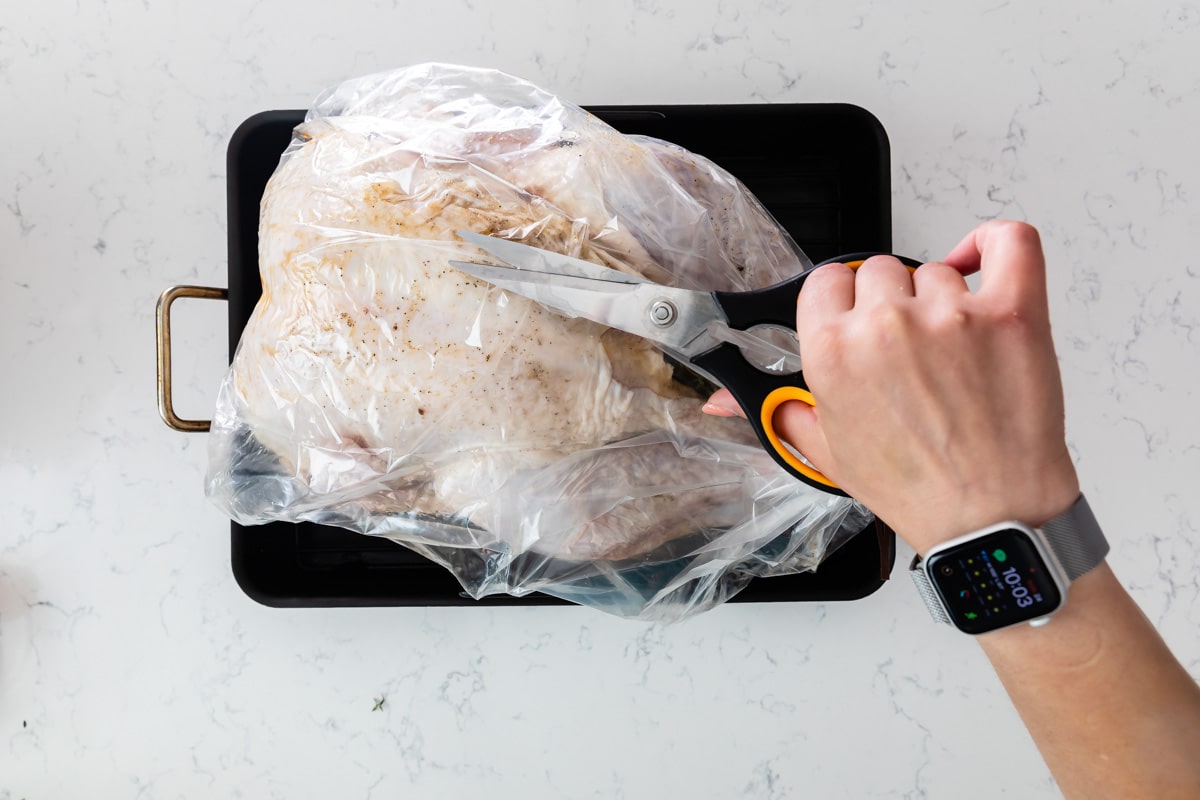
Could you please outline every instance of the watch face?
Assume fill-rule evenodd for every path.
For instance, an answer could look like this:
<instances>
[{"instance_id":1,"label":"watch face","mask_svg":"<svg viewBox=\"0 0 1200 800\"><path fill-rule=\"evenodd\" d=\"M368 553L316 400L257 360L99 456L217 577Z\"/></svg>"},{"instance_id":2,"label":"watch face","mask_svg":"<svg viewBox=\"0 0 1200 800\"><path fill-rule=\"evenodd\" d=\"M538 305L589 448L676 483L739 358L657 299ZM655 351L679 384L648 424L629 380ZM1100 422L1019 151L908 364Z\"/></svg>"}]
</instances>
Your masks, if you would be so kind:
<instances>
[{"instance_id":1,"label":"watch face","mask_svg":"<svg viewBox=\"0 0 1200 800\"><path fill-rule=\"evenodd\" d=\"M1028 534L1018 529L1003 529L934 554L925 561L926 572L941 597L954 625L964 632L978 634L1047 615L1060 607L1063 599L1053 576Z\"/></svg>"}]
</instances>

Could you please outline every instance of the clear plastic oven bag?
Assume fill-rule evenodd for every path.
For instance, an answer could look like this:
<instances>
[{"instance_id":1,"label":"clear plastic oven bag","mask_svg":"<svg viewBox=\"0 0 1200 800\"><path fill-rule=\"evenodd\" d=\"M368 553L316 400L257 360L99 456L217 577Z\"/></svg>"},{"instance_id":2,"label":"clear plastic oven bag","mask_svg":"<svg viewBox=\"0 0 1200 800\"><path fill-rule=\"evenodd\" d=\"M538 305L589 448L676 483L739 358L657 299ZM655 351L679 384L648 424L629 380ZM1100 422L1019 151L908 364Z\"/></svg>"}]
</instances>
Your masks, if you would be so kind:
<instances>
[{"instance_id":1,"label":"clear plastic oven bag","mask_svg":"<svg viewBox=\"0 0 1200 800\"><path fill-rule=\"evenodd\" d=\"M221 387L211 434L207 494L242 525L306 520L393 539L448 568L472 596L540 591L626 617L669 620L713 607L739 591L752 577L813 569L829 551L870 522L869 512L851 500L815 490L789 476L763 451L745 421L701 414L706 387L643 340L579 319L570 319L453 270L448 260L484 260L484 254L456 238L462 228L563 252L663 283L694 289L747 290L776 282L801 270L797 246L741 183L716 165L663 140L619 134L594 116L524 81L491 70L428 64L348 81L321 96L293 137L263 195L259 232L262 293Z\"/></svg>"}]
</instances>

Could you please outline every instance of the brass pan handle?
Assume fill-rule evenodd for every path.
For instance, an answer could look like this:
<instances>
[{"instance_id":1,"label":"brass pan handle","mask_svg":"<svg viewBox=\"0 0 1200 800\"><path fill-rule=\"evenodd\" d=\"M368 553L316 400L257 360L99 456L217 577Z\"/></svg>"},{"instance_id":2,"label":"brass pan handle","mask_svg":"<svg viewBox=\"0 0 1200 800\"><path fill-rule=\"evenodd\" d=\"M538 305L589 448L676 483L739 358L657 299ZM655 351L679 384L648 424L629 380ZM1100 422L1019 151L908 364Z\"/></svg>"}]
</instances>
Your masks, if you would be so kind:
<instances>
[{"instance_id":1,"label":"brass pan handle","mask_svg":"<svg viewBox=\"0 0 1200 800\"><path fill-rule=\"evenodd\" d=\"M228 290L219 288L185 285L169 287L158 299L156 313L157 335L157 367L158 405L160 416L168 427L180 432L208 432L211 426L211 420L188 420L178 417L173 410L172 393L170 310L174 301L182 297L227 300Z\"/></svg>"}]
</instances>

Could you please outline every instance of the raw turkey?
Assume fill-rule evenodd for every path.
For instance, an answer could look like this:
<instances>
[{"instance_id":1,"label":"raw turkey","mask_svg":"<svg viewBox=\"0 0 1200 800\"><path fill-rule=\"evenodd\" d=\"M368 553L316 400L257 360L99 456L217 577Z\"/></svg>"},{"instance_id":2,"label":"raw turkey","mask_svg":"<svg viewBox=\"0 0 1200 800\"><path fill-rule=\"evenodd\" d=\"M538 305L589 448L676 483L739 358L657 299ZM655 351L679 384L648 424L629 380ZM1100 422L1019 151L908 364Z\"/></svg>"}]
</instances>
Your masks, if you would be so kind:
<instances>
[{"instance_id":1,"label":"raw turkey","mask_svg":"<svg viewBox=\"0 0 1200 800\"><path fill-rule=\"evenodd\" d=\"M450 268L449 260L492 260L454 235L463 228L565 253L664 283L691 288L748 289L775 282L801 269L794 244L742 185L716 166L669 143L619 134L591 115L515 78L487 70L424 65L346 83L320 100L296 134L263 195L259 234L263 291L221 390L212 439L209 494L242 523L309 519L396 538L446 562L446 547L486 553L500 565L525 552L576 563L628 561L707 549L728 564L792 529L797 553L809 534L836 529L853 503L810 489L786 475L762 452L745 422L700 414L701 397L648 341L550 311Z\"/></svg>"}]
</instances>

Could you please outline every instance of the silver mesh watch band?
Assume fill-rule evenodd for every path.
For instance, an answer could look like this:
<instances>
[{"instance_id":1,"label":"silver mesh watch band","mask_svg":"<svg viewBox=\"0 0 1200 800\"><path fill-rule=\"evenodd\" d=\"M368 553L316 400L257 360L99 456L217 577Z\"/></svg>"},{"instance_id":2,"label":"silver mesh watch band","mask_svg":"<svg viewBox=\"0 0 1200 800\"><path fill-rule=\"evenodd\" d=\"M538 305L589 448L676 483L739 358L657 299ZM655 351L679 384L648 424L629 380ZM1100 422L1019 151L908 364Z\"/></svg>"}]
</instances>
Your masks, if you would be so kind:
<instances>
[{"instance_id":1,"label":"silver mesh watch band","mask_svg":"<svg viewBox=\"0 0 1200 800\"><path fill-rule=\"evenodd\" d=\"M1070 508L1038 529L1070 581L1075 580L1101 563L1109 551L1109 546L1085 497L1081 494ZM919 555L913 558L909 574L935 622L949 624L951 620L924 568Z\"/></svg>"},{"instance_id":2,"label":"silver mesh watch band","mask_svg":"<svg viewBox=\"0 0 1200 800\"><path fill-rule=\"evenodd\" d=\"M1109 546L1087 501L1082 494L1071 507L1039 528L1045 537L1051 549L1072 582L1100 564L1109 552Z\"/></svg>"},{"instance_id":3,"label":"silver mesh watch band","mask_svg":"<svg viewBox=\"0 0 1200 800\"><path fill-rule=\"evenodd\" d=\"M909 573L919 593L935 622L949 625L951 621L927 574L919 562L920 556L916 556Z\"/></svg>"}]
</instances>

